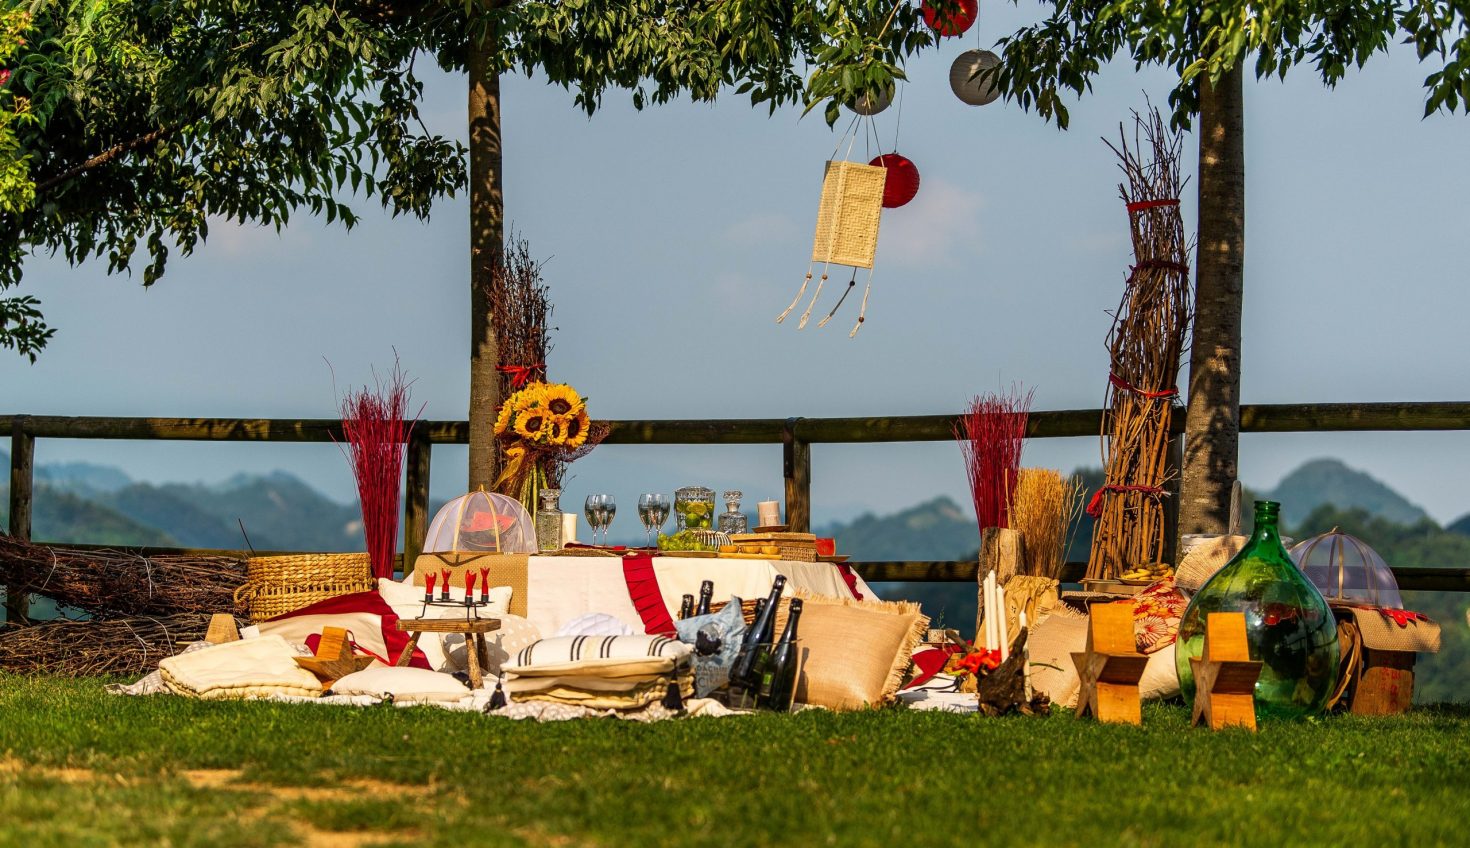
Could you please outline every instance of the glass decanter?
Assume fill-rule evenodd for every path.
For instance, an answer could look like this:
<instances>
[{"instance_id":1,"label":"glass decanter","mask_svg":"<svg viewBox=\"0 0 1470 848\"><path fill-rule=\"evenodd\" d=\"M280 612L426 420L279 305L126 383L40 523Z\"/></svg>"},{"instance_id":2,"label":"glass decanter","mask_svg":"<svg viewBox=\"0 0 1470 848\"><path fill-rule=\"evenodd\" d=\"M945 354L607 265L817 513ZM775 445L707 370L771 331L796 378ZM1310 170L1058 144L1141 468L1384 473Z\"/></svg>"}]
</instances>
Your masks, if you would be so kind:
<instances>
[{"instance_id":1,"label":"glass decanter","mask_svg":"<svg viewBox=\"0 0 1470 848\"><path fill-rule=\"evenodd\" d=\"M748 520L746 515L740 511L740 505L743 494L740 490L730 490L722 493L726 506L726 511L718 516L718 530L725 534L748 533Z\"/></svg>"},{"instance_id":2,"label":"glass decanter","mask_svg":"<svg viewBox=\"0 0 1470 848\"><path fill-rule=\"evenodd\" d=\"M1254 694L1256 716L1260 719L1296 719L1322 712L1334 689L1338 673L1339 649L1336 621L1319 590L1300 572L1281 542L1278 526L1279 503L1256 501L1254 533L1241 551L1198 590L1180 621L1176 652L1176 666L1185 702L1193 702L1195 688L1191 660L1203 656L1206 615L1213 612L1242 612L1245 616L1250 658L1263 663Z\"/></svg>"},{"instance_id":3,"label":"glass decanter","mask_svg":"<svg viewBox=\"0 0 1470 848\"><path fill-rule=\"evenodd\" d=\"M534 519L538 551L554 551L562 548L562 512L558 505L560 490L555 488L544 488L539 491L540 504Z\"/></svg>"}]
</instances>

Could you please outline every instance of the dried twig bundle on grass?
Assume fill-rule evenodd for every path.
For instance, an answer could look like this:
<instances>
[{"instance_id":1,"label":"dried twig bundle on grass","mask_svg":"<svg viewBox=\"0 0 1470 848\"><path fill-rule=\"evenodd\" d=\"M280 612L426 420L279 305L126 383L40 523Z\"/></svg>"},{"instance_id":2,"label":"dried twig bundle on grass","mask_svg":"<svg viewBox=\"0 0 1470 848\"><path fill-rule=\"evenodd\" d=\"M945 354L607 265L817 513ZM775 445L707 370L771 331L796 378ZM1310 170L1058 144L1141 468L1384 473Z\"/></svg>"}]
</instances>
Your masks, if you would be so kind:
<instances>
[{"instance_id":1,"label":"dried twig bundle on grass","mask_svg":"<svg viewBox=\"0 0 1470 848\"><path fill-rule=\"evenodd\" d=\"M1065 477L1056 470L1026 468L1019 471L1017 486L1010 511L1011 528L1020 532L1024 541L1022 574L1060 579L1073 531L1082 506L1083 484L1077 476Z\"/></svg>"},{"instance_id":2,"label":"dried twig bundle on grass","mask_svg":"<svg viewBox=\"0 0 1470 848\"><path fill-rule=\"evenodd\" d=\"M78 550L28 543L0 534L0 582L12 591L39 594L99 618L142 615L166 616L185 612L206 614L234 610L234 592L246 581L246 564L244 558L177 555L148 556L121 550Z\"/></svg>"},{"instance_id":3,"label":"dried twig bundle on grass","mask_svg":"<svg viewBox=\"0 0 1470 848\"><path fill-rule=\"evenodd\" d=\"M104 621L58 621L0 630L0 669L17 674L42 674L66 677L83 677L113 675L134 675L153 670L160 660L178 653L190 643L205 638L211 617L208 613L186 613L165 617L135 617Z\"/></svg>"},{"instance_id":4,"label":"dried twig bundle on grass","mask_svg":"<svg viewBox=\"0 0 1470 848\"><path fill-rule=\"evenodd\" d=\"M1169 437L1180 362L1190 324L1189 247L1179 209L1181 134L1168 132L1157 109L1147 119L1135 114L1135 139L1131 148L1120 128L1120 146L1113 147L1127 180L1118 187L1128 210L1135 259L1109 338L1111 370L1103 433L1106 439L1105 484L1087 508L1096 521L1087 577L1107 579L1135 566L1161 561L1166 543L1164 505ZM1146 163L1138 157L1147 146L1152 160Z\"/></svg>"}]
</instances>

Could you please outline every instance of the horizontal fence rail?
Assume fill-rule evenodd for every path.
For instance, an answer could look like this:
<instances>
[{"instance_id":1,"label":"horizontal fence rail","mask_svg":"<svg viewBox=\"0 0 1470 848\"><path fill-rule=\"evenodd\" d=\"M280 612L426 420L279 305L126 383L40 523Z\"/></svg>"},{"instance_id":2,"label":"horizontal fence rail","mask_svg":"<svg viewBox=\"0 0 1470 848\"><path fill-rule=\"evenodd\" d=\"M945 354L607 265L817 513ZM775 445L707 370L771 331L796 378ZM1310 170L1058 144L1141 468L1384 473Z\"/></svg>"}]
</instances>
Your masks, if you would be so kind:
<instances>
[{"instance_id":1,"label":"horizontal fence rail","mask_svg":"<svg viewBox=\"0 0 1470 848\"><path fill-rule=\"evenodd\" d=\"M794 531L810 529L811 445L943 441L953 440L957 414L879 417L605 421L610 431L603 445L726 445L781 444L787 520ZM344 441L341 423L338 419L266 419L97 417L0 415L0 434L11 434L10 503L10 536L30 540L36 438L80 439L224 441L300 443ZM1470 402L1243 405L1239 413L1242 433L1470 431ZM427 524L430 459L433 444L468 444L468 421L417 421L406 447L405 560L411 562L421 548ZM978 563L953 561L853 562L866 580L922 582L975 581ZM1098 437L1102 433L1104 409L1032 411L1027 426L1028 438ZM1470 567L1393 568L1401 588L1409 590L1470 591ZM1176 436L1184 432L1184 411L1176 407L1172 428ZM1082 564L1069 563L1063 580L1081 579ZM24 599L11 598L6 607L23 618ZM183 549L145 549L154 553L207 553ZM237 550L206 552L240 555Z\"/></svg>"}]
</instances>

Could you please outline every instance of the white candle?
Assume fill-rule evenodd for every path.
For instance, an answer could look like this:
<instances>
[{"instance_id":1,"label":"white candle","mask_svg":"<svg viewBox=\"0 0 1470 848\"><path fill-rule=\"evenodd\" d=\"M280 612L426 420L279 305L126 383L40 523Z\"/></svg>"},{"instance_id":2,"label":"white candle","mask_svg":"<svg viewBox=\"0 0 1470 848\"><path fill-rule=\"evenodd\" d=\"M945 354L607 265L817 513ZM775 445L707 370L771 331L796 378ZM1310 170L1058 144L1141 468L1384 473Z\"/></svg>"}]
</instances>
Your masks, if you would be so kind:
<instances>
[{"instance_id":1,"label":"white candle","mask_svg":"<svg viewBox=\"0 0 1470 848\"><path fill-rule=\"evenodd\" d=\"M984 597L985 617L985 646L987 650L993 650L997 648L997 632L995 624L995 592L996 588L994 571L986 576Z\"/></svg>"},{"instance_id":2,"label":"white candle","mask_svg":"<svg viewBox=\"0 0 1470 848\"><path fill-rule=\"evenodd\" d=\"M981 632L976 634L976 638L984 649L989 650L991 646L990 635L990 628L992 619L990 613L990 577L988 573L982 580L981 585L980 599L982 624Z\"/></svg>"},{"instance_id":3,"label":"white candle","mask_svg":"<svg viewBox=\"0 0 1470 848\"><path fill-rule=\"evenodd\" d=\"M758 513L758 525L764 527L776 526L780 524L780 510L778 501L762 501L757 503Z\"/></svg>"},{"instance_id":4,"label":"white candle","mask_svg":"<svg viewBox=\"0 0 1470 848\"><path fill-rule=\"evenodd\" d=\"M561 541L564 548L567 544L577 542L577 514L569 512L562 514Z\"/></svg>"},{"instance_id":5,"label":"white candle","mask_svg":"<svg viewBox=\"0 0 1470 848\"><path fill-rule=\"evenodd\" d=\"M999 647L1002 663L1009 658L1009 636L1004 587L997 587L997 623L999 630Z\"/></svg>"}]
</instances>

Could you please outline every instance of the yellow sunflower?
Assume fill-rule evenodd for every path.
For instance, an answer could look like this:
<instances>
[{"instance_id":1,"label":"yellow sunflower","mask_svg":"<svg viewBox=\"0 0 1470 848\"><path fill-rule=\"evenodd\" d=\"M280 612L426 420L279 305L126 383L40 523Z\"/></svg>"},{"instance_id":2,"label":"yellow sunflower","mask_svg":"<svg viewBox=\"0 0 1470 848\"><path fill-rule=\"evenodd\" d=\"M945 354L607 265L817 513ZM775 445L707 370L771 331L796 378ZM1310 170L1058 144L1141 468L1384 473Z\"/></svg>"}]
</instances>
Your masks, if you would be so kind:
<instances>
[{"instance_id":1,"label":"yellow sunflower","mask_svg":"<svg viewBox=\"0 0 1470 848\"><path fill-rule=\"evenodd\" d=\"M534 408L527 408L518 412L515 418L515 433L522 438L535 442L543 442L548 418L543 410Z\"/></svg>"},{"instance_id":2,"label":"yellow sunflower","mask_svg":"<svg viewBox=\"0 0 1470 848\"><path fill-rule=\"evenodd\" d=\"M546 384L542 396L546 403L547 409L556 416L574 416L585 408L585 404L582 398L571 386L564 384Z\"/></svg>"},{"instance_id":3,"label":"yellow sunflower","mask_svg":"<svg viewBox=\"0 0 1470 848\"><path fill-rule=\"evenodd\" d=\"M510 432L516 408L508 399L501 407L494 426L494 432L496 436L505 436Z\"/></svg>"},{"instance_id":4,"label":"yellow sunflower","mask_svg":"<svg viewBox=\"0 0 1470 848\"><path fill-rule=\"evenodd\" d=\"M565 417L563 431L563 444L574 449L580 447L586 442L590 425L589 416L583 407L576 414Z\"/></svg>"}]
</instances>

